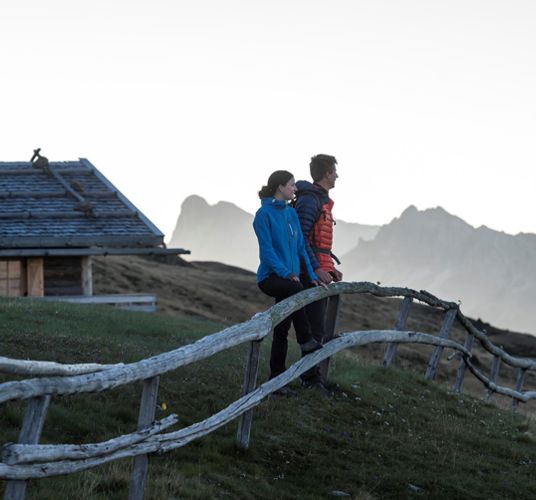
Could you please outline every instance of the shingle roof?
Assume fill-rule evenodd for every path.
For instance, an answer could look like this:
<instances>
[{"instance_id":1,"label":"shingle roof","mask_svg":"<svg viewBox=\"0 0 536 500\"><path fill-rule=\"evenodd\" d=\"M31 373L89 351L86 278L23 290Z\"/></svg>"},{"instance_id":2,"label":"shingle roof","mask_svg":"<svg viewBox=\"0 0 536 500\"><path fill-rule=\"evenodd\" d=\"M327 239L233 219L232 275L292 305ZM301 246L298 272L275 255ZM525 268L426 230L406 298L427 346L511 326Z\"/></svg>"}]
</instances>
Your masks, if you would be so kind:
<instances>
[{"instance_id":1,"label":"shingle roof","mask_svg":"<svg viewBox=\"0 0 536 500\"><path fill-rule=\"evenodd\" d=\"M36 248L113 247L145 248L163 245L163 234L85 158L78 161L60 162L50 162L47 168L38 168L30 162L0 162L0 248Z\"/></svg>"}]
</instances>

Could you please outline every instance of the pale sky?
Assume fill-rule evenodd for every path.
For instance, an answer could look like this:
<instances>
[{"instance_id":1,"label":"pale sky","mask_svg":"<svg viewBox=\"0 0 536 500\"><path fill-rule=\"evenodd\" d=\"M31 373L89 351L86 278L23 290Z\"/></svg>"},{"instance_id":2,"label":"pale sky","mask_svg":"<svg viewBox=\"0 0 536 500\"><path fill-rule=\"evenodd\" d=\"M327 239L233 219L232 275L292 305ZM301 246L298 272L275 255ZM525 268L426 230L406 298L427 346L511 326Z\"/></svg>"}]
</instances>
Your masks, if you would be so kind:
<instances>
[{"instance_id":1,"label":"pale sky","mask_svg":"<svg viewBox=\"0 0 536 500\"><path fill-rule=\"evenodd\" d=\"M387 223L411 203L422 209L439 205L475 226L483 225L510 233L536 232L536 56L536 2L529 0L424 0L276 1L89 0L5 1L0 2L0 161L29 160L36 146L53 162L87 157L170 238L184 197L198 193L210 202L231 201L253 214L259 203L256 192L274 169L287 169L298 178L308 178L308 159L315 153L335 154L339 162L339 183L333 191L336 219L371 224Z\"/></svg>"}]
</instances>

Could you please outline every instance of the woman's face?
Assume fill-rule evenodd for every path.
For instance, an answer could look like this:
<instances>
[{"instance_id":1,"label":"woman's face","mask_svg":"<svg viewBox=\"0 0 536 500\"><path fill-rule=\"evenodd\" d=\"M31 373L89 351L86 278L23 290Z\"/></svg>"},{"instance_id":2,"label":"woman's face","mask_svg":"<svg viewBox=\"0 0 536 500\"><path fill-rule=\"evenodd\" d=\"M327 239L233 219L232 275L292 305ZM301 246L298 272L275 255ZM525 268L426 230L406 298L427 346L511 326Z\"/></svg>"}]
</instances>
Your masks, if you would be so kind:
<instances>
[{"instance_id":1,"label":"woman's face","mask_svg":"<svg viewBox=\"0 0 536 500\"><path fill-rule=\"evenodd\" d=\"M282 199L286 201L290 201L294 199L295 194L297 190L294 177L291 177L287 183L279 186L279 190L281 194Z\"/></svg>"}]
</instances>

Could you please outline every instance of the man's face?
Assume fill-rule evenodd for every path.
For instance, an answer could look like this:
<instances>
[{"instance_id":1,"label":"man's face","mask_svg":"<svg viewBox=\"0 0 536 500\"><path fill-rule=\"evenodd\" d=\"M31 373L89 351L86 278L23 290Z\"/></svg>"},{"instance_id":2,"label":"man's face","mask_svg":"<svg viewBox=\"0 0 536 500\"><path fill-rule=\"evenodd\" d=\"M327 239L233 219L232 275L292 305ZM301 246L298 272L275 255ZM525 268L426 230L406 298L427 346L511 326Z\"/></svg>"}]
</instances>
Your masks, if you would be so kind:
<instances>
[{"instance_id":1,"label":"man's face","mask_svg":"<svg viewBox=\"0 0 536 500\"><path fill-rule=\"evenodd\" d=\"M328 189L331 189L335 186L336 180L338 177L337 170L336 166L334 166L332 171L325 174L325 177L329 186Z\"/></svg>"}]
</instances>

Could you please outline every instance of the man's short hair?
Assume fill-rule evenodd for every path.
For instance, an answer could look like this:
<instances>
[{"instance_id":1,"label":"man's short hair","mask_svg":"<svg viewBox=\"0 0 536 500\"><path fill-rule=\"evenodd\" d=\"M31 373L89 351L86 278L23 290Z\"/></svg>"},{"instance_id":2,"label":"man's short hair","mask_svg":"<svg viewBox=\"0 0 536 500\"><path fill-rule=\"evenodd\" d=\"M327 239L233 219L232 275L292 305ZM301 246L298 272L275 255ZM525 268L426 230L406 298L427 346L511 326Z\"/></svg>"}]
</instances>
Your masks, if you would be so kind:
<instances>
[{"instance_id":1,"label":"man's short hair","mask_svg":"<svg viewBox=\"0 0 536 500\"><path fill-rule=\"evenodd\" d=\"M310 164L310 170L311 176L314 182L318 182L324 177L326 173L331 173L334 169L337 163L336 157L330 155L322 154L317 155L312 157Z\"/></svg>"}]
</instances>

